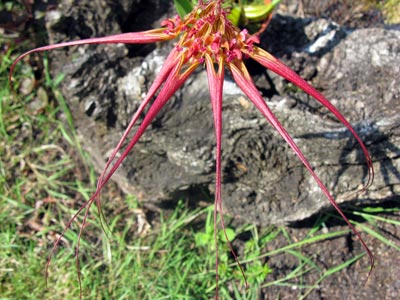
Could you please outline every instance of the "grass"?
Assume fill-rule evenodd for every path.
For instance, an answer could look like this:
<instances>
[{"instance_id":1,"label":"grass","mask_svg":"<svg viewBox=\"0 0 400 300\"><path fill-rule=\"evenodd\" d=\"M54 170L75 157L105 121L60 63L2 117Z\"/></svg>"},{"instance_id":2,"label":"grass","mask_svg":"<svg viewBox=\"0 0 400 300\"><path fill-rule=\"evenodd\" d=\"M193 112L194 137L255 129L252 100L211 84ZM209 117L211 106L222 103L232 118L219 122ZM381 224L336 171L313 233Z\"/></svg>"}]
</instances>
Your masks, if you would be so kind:
<instances>
[{"instance_id":1,"label":"grass","mask_svg":"<svg viewBox=\"0 0 400 300\"><path fill-rule=\"evenodd\" d=\"M0 62L0 190L0 299L77 299L79 292L74 255L79 224L83 221L80 217L65 236L50 266L49 280L47 288L44 276L45 265L53 243L77 208L88 198L95 188L95 174L75 135L72 117L58 87L62 77L52 78L47 71L47 63L44 59L43 75L36 79L33 68L28 64L19 64L15 74L15 81L18 98L11 97L6 78L8 68L15 55L12 50L1 53ZM151 227L146 221L145 212L132 196L121 195L111 183L102 198L114 200L105 202L104 208L112 234L109 239L99 228L99 221L94 210L84 234L79 258L81 269L83 299L209 299L215 296L215 251L213 241L212 208L190 210L181 201L172 214L156 216ZM219 232L220 266L220 299L258 299L262 289L274 286L285 286L298 290L297 299L303 299L327 278L355 263L364 254L356 255L335 266L324 267L314 256L302 250L309 245L347 235L349 230L333 230L326 232L325 224L338 216L326 215L318 219L303 238L295 240L285 227L270 227L262 229L250 224L241 226L228 225L228 235L233 239L251 287L245 290L241 273L233 261L226 243ZM399 225L399 221L392 219L389 215L400 212L398 208L375 207L352 211L355 217L352 221L356 226L380 241L400 251L399 246L390 240L380 228L381 224ZM278 278L274 274L274 257L282 256L295 261L294 267ZM286 240L285 245L270 250L270 245L279 239ZM312 282L306 282L305 277L313 273L318 279Z\"/></svg>"}]
</instances>

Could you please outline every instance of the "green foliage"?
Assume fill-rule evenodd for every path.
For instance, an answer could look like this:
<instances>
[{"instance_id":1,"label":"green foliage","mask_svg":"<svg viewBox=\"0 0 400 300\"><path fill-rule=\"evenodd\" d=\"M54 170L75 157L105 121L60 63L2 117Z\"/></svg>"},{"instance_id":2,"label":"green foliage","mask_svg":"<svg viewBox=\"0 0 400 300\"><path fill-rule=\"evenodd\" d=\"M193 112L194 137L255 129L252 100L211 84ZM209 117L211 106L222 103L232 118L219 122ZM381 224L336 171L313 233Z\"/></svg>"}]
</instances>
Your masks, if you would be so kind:
<instances>
[{"instance_id":1,"label":"green foliage","mask_svg":"<svg viewBox=\"0 0 400 300\"><path fill-rule=\"evenodd\" d=\"M386 22L390 24L399 24L400 22L400 2L397 0L388 0L381 4L383 13L385 17Z\"/></svg>"},{"instance_id":2,"label":"green foliage","mask_svg":"<svg viewBox=\"0 0 400 300\"><path fill-rule=\"evenodd\" d=\"M376 8L380 10L382 13L385 20L385 23L390 24L399 24L400 22L400 1L396 0L364 0L366 6L371 7L371 6Z\"/></svg>"},{"instance_id":3,"label":"green foliage","mask_svg":"<svg viewBox=\"0 0 400 300\"><path fill-rule=\"evenodd\" d=\"M60 249L60 255L66 264L57 271L67 273L67 284L60 289L60 298L46 292L43 273L49 248L53 243L55 234L65 224L59 215L70 216L74 210L71 206L71 200L88 193L88 182L78 181L80 174L75 172L78 168L80 160L84 160L75 150L80 148L76 141L74 129L58 119L67 113L62 105L61 93L55 93L61 78L52 81L46 68L44 69L46 81L37 83L32 66L20 64L15 73L15 83L16 97L11 95L7 78L8 70L15 57L11 48L4 52L0 52L0 203L0 236L2 243L0 250L0 279L2 283L0 290L1 299L60 299L65 288L79 293L75 286L75 276L69 283L67 270L71 264L70 258L71 249ZM75 236L70 234L65 243L73 245ZM39 89L33 89L37 84Z\"/></svg>"},{"instance_id":4,"label":"green foliage","mask_svg":"<svg viewBox=\"0 0 400 300\"><path fill-rule=\"evenodd\" d=\"M79 294L74 257L77 235L77 226L67 232L50 267L49 288L46 288L43 274L49 250L70 217L85 199L89 198L94 188L94 172L86 160L86 156L75 135L72 116L58 88L63 76L52 78L47 69L47 61L44 59L44 79L37 83L31 66L19 64L15 73L15 88L20 98L11 98L6 77L7 71L15 57L10 50L0 56L0 236L2 243L0 247L0 291L1 299L75 299ZM137 232L137 212L141 205L131 196L104 208L111 211L109 226L113 233L110 239L98 229L99 223L94 216L89 221L81 245L81 275L84 299L211 299L215 292L215 250L212 215L212 208L190 211L180 202L171 215L161 215L149 233L142 235ZM230 255L230 250L222 230L217 232L220 255L220 299L258 299L260 288L275 285L285 285L298 289L300 298L305 296L324 280L357 261L362 255L355 256L343 263L324 270L313 257L305 255L302 249L308 245L348 234L348 230L324 233L322 229L329 216L325 216L316 223L305 238L295 242L284 227L261 230L252 224L237 228L230 224L226 229L227 236L241 251L240 259L251 287L245 290L242 276ZM386 208L365 208L353 214L363 218L365 222L351 222L375 238L398 250L398 246L387 238L377 225L381 222L399 225L398 221L376 214L389 213ZM275 279L270 278L272 270L271 263L277 254L296 258L297 265L281 278ZM283 237L287 239L287 245L268 251L267 244ZM320 275L318 281L302 285L302 278L311 271ZM244 241L238 237L245 233L251 237ZM77 217L78 224L82 222L82 217Z\"/></svg>"},{"instance_id":5,"label":"green foliage","mask_svg":"<svg viewBox=\"0 0 400 300\"><path fill-rule=\"evenodd\" d=\"M205 232L198 232L194 233L196 245L198 247L204 247L208 246L211 250L213 247L215 251L214 242L214 232L213 213L214 207L210 206L208 209L207 218L205 224ZM228 227L225 230L229 241L232 241L236 236L235 229ZM218 232L218 240L223 242L223 246L227 242L225 235L221 228Z\"/></svg>"},{"instance_id":6,"label":"green foliage","mask_svg":"<svg viewBox=\"0 0 400 300\"><path fill-rule=\"evenodd\" d=\"M237 3L234 1L224 1L224 7L230 7L230 12L228 18L235 26L247 24L248 22L255 23L263 22L264 20L268 18L272 11L282 0L274 0L268 4L263 0L244 0ZM183 0L174 0L174 4L177 11L180 17L183 17L192 11L195 4L197 4L197 1Z\"/></svg>"},{"instance_id":7,"label":"green foliage","mask_svg":"<svg viewBox=\"0 0 400 300\"><path fill-rule=\"evenodd\" d=\"M244 15L245 19L252 23L262 22L263 21L268 18L272 11L281 1L282 0L273 0L271 3L267 4L263 1L244 1L247 3L243 3L243 7Z\"/></svg>"},{"instance_id":8,"label":"green foliage","mask_svg":"<svg viewBox=\"0 0 400 300\"><path fill-rule=\"evenodd\" d=\"M174 0L174 4L178 14L179 14L179 16L183 18L185 16L193 10L194 4L193 6L193 1L187 0Z\"/></svg>"},{"instance_id":9,"label":"green foliage","mask_svg":"<svg viewBox=\"0 0 400 300\"><path fill-rule=\"evenodd\" d=\"M232 287L235 295L235 299L257 299L260 284L265 281L267 277L272 271L267 264L259 260L258 257L261 253L261 251L271 234L259 238L257 229L254 225L237 228L229 227L225 227L226 236L222 228L217 231L219 258L219 268L220 292L223 299L231 299L232 295L226 287L228 283L233 281ZM195 243L201 256L207 255L207 264L211 270L214 266L216 258L214 235L214 224L213 220L214 208L211 206L204 210L206 217L204 227L204 231L200 231L194 232ZM241 273L235 263L230 262L230 248L226 239L227 236L230 242L234 242L238 235L251 232L252 238L244 244L243 259L248 261L245 268L245 272L250 286L248 290L243 289L245 283Z\"/></svg>"}]
</instances>

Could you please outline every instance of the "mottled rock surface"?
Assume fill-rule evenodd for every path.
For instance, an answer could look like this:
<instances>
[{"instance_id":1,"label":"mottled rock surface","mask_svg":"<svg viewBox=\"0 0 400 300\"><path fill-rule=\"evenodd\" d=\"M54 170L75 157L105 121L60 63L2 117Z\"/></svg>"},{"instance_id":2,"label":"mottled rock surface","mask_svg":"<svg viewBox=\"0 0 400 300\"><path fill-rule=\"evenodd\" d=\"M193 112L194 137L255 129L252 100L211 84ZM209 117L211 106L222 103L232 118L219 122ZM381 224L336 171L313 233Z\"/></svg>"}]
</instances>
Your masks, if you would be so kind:
<instances>
[{"instance_id":1,"label":"mottled rock surface","mask_svg":"<svg viewBox=\"0 0 400 300\"><path fill-rule=\"evenodd\" d=\"M353 124L371 152L376 170L375 183L365 194L356 193L366 179L367 170L362 153L352 137L326 110L297 88L252 62L248 64L256 82L266 101L310 160L317 173L340 203L364 204L391 199L400 192L400 167L400 31L381 28L347 29L325 19L298 18L292 15L276 14L262 38L262 46L285 62L330 99ZM262 225L295 222L331 207L325 196L287 145L241 93L228 76L226 80L223 110L223 194L224 208L236 218ZM211 109L205 72L200 68L166 106L123 164L114 178L126 192L134 194L145 203L161 207L182 198L211 201L215 179L214 152L215 145ZM154 46L92 45L59 50L51 53L53 72L66 74L63 91L73 113L78 131L86 148L93 157L96 167L100 171L134 113L172 46L171 42ZM72 6L68 1L47 15L50 43L146 29L159 23L171 9L167 1L130 1L106 2L98 0L85 3L81 0Z\"/></svg>"}]
</instances>

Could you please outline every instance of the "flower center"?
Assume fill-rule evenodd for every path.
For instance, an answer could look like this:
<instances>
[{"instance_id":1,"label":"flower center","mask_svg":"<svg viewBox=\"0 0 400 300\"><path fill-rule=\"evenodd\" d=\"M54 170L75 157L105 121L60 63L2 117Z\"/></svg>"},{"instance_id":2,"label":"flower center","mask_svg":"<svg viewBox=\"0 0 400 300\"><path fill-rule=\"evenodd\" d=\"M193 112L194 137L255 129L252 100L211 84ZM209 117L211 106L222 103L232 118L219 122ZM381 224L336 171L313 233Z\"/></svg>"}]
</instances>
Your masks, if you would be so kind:
<instances>
[{"instance_id":1,"label":"flower center","mask_svg":"<svg viewBox=\"0 0 400 300\"><path fill-rule=\"evenodd\" d=\"M259 42L258 37L249 35L247 29L241 30L234 26L227 17L227 12L223 9L218 1L211 1L207 4L200 4L189 14L182 20L178 15L173 19L165 20L162 25L167 26L166 33L174 35L181 35L179 42L176 45L176 49L185 57L185 62L190 64L204 61L206 53L216 62L223 60L229 63L235 60L241 60L243 57L243 53L248 53L253 51L253 44Z\"/></svg>"}]
</instances>

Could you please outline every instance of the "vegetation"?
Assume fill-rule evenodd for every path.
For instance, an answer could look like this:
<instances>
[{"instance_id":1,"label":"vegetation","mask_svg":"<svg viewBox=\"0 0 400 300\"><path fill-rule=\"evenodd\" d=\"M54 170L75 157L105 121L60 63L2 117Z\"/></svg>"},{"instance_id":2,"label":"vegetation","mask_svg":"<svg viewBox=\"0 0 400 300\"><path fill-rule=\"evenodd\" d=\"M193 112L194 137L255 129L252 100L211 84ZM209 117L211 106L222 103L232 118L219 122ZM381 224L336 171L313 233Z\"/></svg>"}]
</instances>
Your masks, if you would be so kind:
<instances>
[{"instance_id":1,"label":"vegetation","mask_svg":"<svg viewBox=\"0 0 400 300\"><path fill-rule=\"evenodd\" d=\"M80 216L65 235L49 268L49 282L46 288L45 268L50 250L71 217L82 204L87 201L95 190L95 174L76 136L71 115L58 88L63 76L52 78L47 69L47 60L42 61L44 68L39 70L40 76L34 74L39 71L30 64L18 64L14 73L16 97L11 96L6 73L17 56L14 50L6 47L0 54L0 235L2 243L0 247L0 299L72 299L80 295L74 257L80 227L84 218ZM212 208L191 210L182 202L178 204L174 212L157 215L147 223L146 211L130 196L123 196L112 183L103 189L103 197L116 200L104 205L112 235L108 236L100 229L96 209L88 220L81 242L80 259L83 299L211 299L215 292L215 249L213 234ZM313 256L302 251L305 246L348 234L348 230L326 231L325 224L338 215L324 215L317 219L307 235L299 241L292 238L286 227L273 227L262 229L250 224L237 227L226 218L227 233L237 249L250 285L249 289L245 290L241 274L230 254L229 246L220 238L218 244L220 251L220 299L258 299L261 288L276 285L285 285L298 289L298 299L304 298L325 279L360 259L364 254L357 255L335 266L323 267ZM400 208L369 207L353 212L352 223L359 229L399 251L399 246L392 242L380 228L381 223L400 224L396 219L391 219L387 214L399 214ZM280 278L273 278L273 258L278 255L292 257L297 261L296 266ZM283 238L288 242L279 248L271 249L267 246L279 238ZM303 282L304 275L315 272L319 279L314 282Z\"/></svg>"},{"instance_id":2,"label":"vegetation","mask_svg":"<svg viewBox=\"0 0 400 300\"><path fill-rule=\"evenodd\" d=\"M0 93L1 97L0 132L1 171L0 200L0 235L2 242L0 249L0 299L63 299L76 298L79 292L74 256L78 230L82 217L66 234L49 269L49 281L47 289L44 274L48 255L55 240L66 225L69 218L94 190L94 174L76 138L67 106L57 88L61 78L52 79L46 71L43 81L34 83L33 69L29 64L21 64L16 71L16 82L17 98L10 96L6 75L14 56L9 49L1 58ZM108 237L99 228L99 220L94 217L90 219L81 243L81 276L84 299L209 299L214 296L215 282L215 247L213 243L212 207L190 211L182 201L173 213L155 217L150 228L143 211L133 197L122 196L112 184L105 191L103 197L111 197L116 201L103 207L111 218L107 221L113 234ZM306 255L302 249L307 245L348 234L348 230L325 232L324 226L328 220L339 216L328 215L320 217L302 240L294 241L285 227L269 227L261 230L253 225L236 226L228 224L227 233L241 253L240 258L251 287L245 291L241 274L230 255L229 248L223 238L219 238L220 258L220 299L258 299L261 288L276 285L292 286L298 289L298 298L304 297L326 278L358 260L362 255L357 255L338 265L325 268L318 263L313 255ZM362 219L355 223L359 228L400 251L379 229L378 223L389 222L400 225L398 221L375 214L390 212L382 208L365 208L355 213ZM273 258L282 255L297 259L297 266L282 277L273 279ZM267 250L269 243L284 236L288 244L279 248ZM303 277L310 273L320 274L317 282L304 282ZM398 213L400 209L391 209L391 213Z\"/></svg>"}]
</instances>

